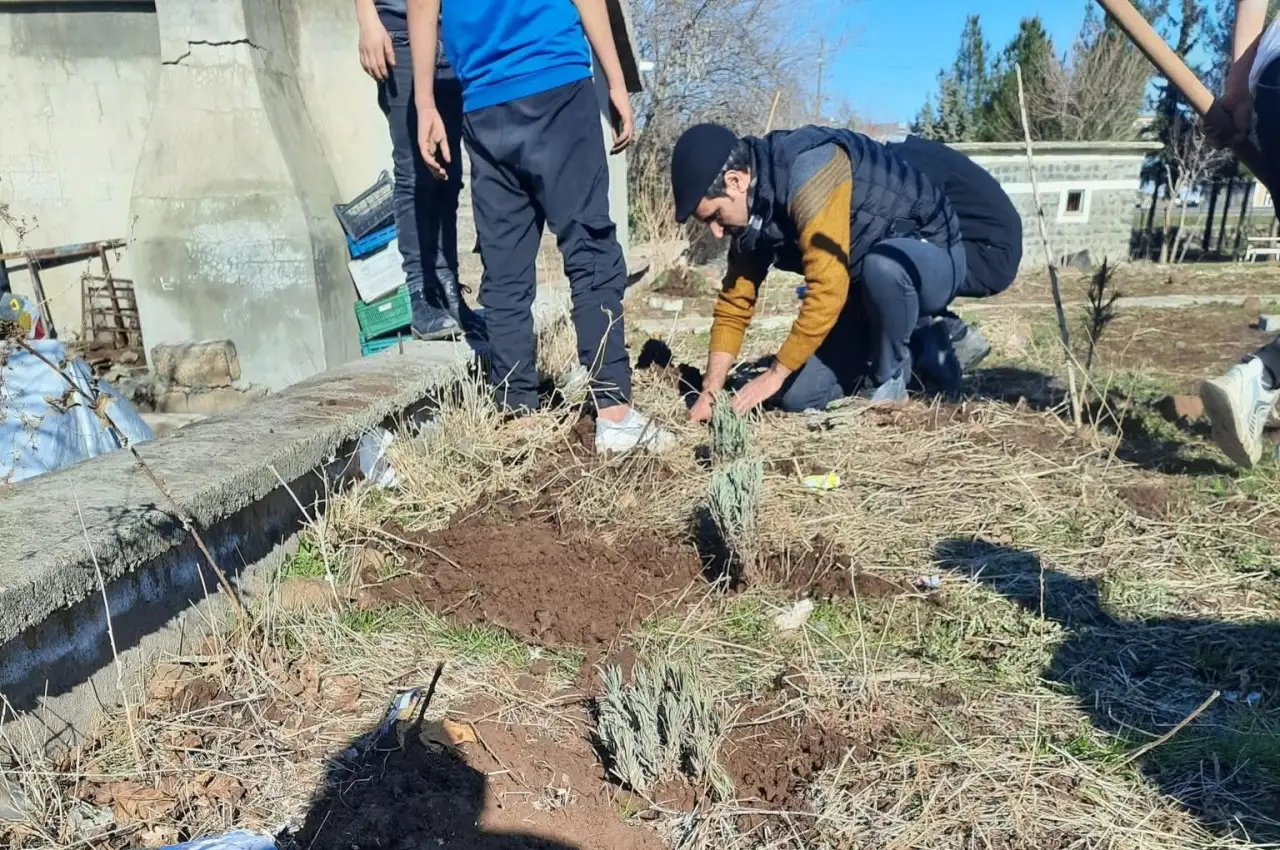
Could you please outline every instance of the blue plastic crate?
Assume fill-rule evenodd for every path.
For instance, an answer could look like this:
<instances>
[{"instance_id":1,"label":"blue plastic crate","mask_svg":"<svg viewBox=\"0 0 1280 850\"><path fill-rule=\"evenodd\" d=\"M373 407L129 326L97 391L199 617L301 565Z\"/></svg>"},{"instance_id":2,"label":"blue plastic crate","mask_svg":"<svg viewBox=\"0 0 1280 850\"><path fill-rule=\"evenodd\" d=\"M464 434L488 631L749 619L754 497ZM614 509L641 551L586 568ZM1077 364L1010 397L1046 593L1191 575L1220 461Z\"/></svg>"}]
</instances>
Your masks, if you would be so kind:
<instances>
[{"instance_id":1,"label":"blue plastic crate","mask_svg":"<svg viewBox=\"0 0 1280 850\"><path fill-rule=\"evenodd\" d=\"M359 240L353 240L348 234L347 239L350 254L353 259L359 259L375 253L383 248L393 240L397 238L397 229L394 223L387 227L372 233Z\"/></svg>"},{"instance_id":2,"label":"blue plastic crate","mask_svg":"<svg viewBox=\"0 0 1280 850\"><path fill-rule=\"evenodd\" d=\"M367 339L361 336L361 346L362 356L367 357L380 352L396 347L402 339L409 339L409 334L399 334L390 336L371 339Z\"/></svg>"}]
</instances>

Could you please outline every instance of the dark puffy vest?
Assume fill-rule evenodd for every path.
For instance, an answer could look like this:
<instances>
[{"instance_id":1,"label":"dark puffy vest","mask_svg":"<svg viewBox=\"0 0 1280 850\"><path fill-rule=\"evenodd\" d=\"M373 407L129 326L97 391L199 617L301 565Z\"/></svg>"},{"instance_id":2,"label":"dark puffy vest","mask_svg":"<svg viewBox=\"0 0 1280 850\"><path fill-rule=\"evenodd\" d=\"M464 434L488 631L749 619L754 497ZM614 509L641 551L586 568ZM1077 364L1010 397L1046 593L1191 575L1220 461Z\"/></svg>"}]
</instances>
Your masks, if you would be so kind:
<instances>
[{"instance_id":1,"label":"dark puffy vest","mask_svg":"<svg viewBox=\"0 0 1280 850\"><path fill-rule=\"evenodd\" d=\"M910 135L904 142L888 146L891 152L929 176L946 194L958 217L963 233L968 269L966 282L958 294L973 297L985 297L1004 291L1015 279L1022 256L1022 220L1009 197L994 177L966 155L942 143Z\"/></svg>"},{"instance_id":2,"label":"dark puffy vest","mask_svg":"<svg viewBox=\"0 0 1280 850\"><path fill-rule=\"evenodd\" d=\"M901 237L920 238L947 250L962 240L959 222L945 195L926 176L880 144L859 133L842 129L806 126L791 131L774 131L763 138L747 137L753 151L756 176L751 205L751 216L758 219L739 240L739 249L784 271L803 272L797 229L788 212L791 165L799 155L820 146L835 142L849 154L853 172L853 190L851 207L849 268L853 277L860 277L862 264L871 247L884 239Z\"/></svg>"}]
</instances>

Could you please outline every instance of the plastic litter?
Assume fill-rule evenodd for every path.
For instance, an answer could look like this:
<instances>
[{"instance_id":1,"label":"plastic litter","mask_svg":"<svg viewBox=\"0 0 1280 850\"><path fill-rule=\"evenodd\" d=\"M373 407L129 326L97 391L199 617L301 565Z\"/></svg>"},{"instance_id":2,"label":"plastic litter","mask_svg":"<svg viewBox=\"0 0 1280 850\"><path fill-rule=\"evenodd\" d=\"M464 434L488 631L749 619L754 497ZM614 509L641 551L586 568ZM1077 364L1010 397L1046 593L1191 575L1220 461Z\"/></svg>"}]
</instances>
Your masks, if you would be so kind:
<instances>
[{"instance_id":1,"label":"plastic litter","mask_svg":"<svg viewBox=\"0 0 1280 850\"><path fill-rule=\"evenodd\" d=\"M802 481L804 487L811 490L830 491L839 487L840 483L839 476L833 472L820 475L813 475L805 476Z\"/></svg>"},{"instance_id":2,"label":"plastic litter","mask_svg":"<svg viewBox=\"0 0 1280 850\"><path fill-rule=\"evenodd\" d=\"M916 582L918 587L925 590L936 590L941 588L942 582L940 575L929 575L919 577Z\"/></svg>"},{"instance_id":3,"label":"plastic litter","mask_svg":"<svg viewBox=\"0 0 1280 850\"><path fill-rule=\"evenodd\" d=\"M1259 691L1252 691L1245 695L1238 691L1227 691L1222 693L1222 699L1226 702L1235 704L1242 702L1249 707L1255 707L1260 704L1263 694Z\"/></svg>"},{"instance_id":4,"label":"plastic litter","mask_svg":"<svg viewBox=\"0 0 1280 850\"><path fill-rule=\"evenodd\" d=\"M775 616L773 623L778 631L783 633L797 631L803 627L815 609L815 604L812 599L806 598L798 601L789 609Z\"/></svg>"},{"instance_id":5,"label":"plastic litter","mask_svg":"<svg viewBox=\"0 0 1280 850\"><path fill-rule=\"evenodd\" d=\"M387 457L387 453L394 439L394 435L382 428L375 428L361 436L358 446L359 466L364 479L376 488L385 488L394 485L398 475Z\"/></svg>"},{"instance_id":6,"label":"plastic litter","mask_svg":"<svg viewBox=\"0 0 1280 850\"><path fill-rule=\"evenodd\" d=\"M68 360L65 345L57 340L32 340L27 345L58 368L57 372L35 355L13 344L0 344L0 482L17 482L124 448L93 410L82 393L105 396L103 414L132 445L153 439L153 433L134 408L107 383L95 381L88 365L82 359ZM74 383L78 390L72 390L66 379Z\"/></svg>"},{"instance_id":7,"label":"plastic litter","mask_svg":"<svg viewBox=\"0 0 1280 850\"><path fill-rule=\"evenodd\" d=\"M168 845L160 850L277 850L277 844L272 836L248 831L233 831L222 835L206 837L174 845Z\"/></svg>"}]
</instances>

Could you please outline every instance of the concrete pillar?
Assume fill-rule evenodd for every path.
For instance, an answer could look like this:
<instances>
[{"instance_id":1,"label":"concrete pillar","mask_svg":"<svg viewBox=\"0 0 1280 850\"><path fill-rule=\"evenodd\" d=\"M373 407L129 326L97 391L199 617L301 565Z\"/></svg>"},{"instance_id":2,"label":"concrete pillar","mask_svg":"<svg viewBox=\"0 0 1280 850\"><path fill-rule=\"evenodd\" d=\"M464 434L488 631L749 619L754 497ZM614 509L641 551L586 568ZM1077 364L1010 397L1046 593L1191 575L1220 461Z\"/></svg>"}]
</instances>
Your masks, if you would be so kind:
<instances>
[{"instance_id":1,"label":"concrete pillar","mask_svg":"<svg viewBox=\"0 0 1280 850\"><path fill-rule=\"evenodd\" d=\"M346 247L331 206L340 199L335 180L304 102L280 0L156 0L162 60L153 112L135 177L131 208L134 269L144 336L149 344L228 337L236 343L245 380L278 389L360 355L352 304L356 296L345 267Z\"/></svg>"},{"instance_id":2,"label":"concrete pillar","mask_svg":"<svg viewBox=\"0 0 1280 850\"><path fill-rule=\"evenodd\" d=\"M392 154L388 124L378 104L377 83L361 69L358 53L359 32L352 0L290 0L281 4L286 7L285 27L302 94L323 151L333 171L339 193L346 200L353 198L373 183L381 170L392 170Z\"/></svg>"}]
</instances>

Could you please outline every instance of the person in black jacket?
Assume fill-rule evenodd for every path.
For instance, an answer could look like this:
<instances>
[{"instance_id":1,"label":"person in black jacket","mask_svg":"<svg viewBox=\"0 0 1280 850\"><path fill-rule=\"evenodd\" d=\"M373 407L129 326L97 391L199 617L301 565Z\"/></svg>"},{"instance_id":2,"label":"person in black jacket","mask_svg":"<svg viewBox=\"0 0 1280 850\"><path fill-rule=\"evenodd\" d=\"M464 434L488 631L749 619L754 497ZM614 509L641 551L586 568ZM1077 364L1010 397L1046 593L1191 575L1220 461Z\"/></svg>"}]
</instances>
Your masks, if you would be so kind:
<instances>
[{"instance_id":1,"label":"person in black jacket","mask_svg":"<svg viewBox=\"0 0 1280 850\"><path fill-rule=\"evenodd\" d=\"M944 144L910 135L905 141L888 146L897 156L930 177L948 197L959 219L967 265L967 276L957 295L972 298L984 298L1004 292L1015 279L1022 256L1023 221L1007 194L992 175L966 155ZM924 339L929 333L947 333L963 373L970 371L990 352L991 346L978 329L971 327L951 311L936 317L923 317L913 340L913 349L920 350L926 347Z\"/></svg>"}]
</instances>

